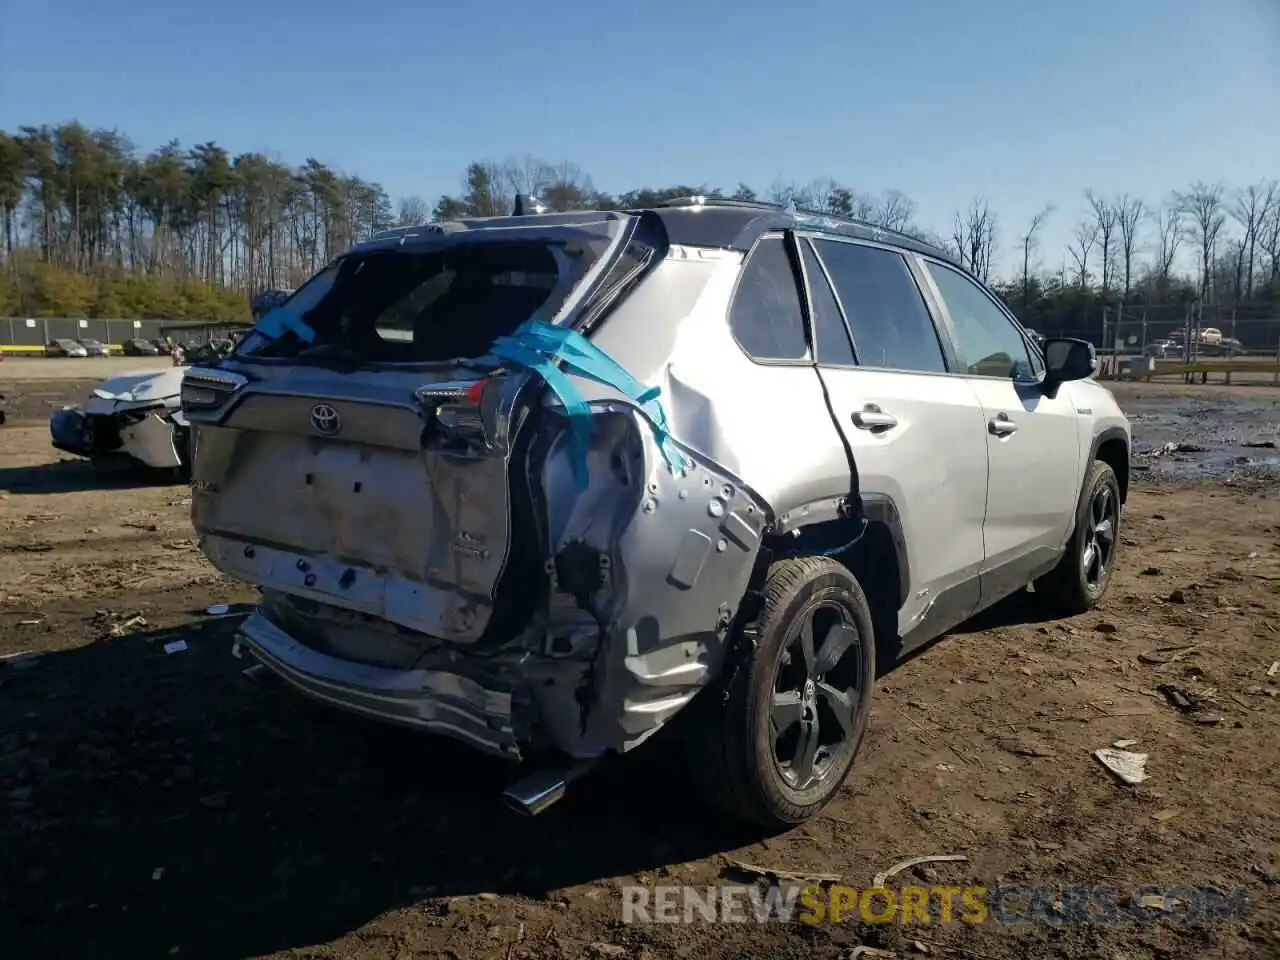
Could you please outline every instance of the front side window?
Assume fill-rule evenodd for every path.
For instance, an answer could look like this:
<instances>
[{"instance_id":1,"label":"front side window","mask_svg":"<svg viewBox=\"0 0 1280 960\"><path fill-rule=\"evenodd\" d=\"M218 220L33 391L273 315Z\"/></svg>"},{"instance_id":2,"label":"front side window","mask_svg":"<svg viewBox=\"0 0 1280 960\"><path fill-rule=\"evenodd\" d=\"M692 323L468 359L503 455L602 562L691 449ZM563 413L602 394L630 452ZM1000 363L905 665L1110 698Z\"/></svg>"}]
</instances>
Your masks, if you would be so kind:
<instances>
[{"instance_id":1,"label":"front side window","mask_svg":"<svg viewBox=\"0 0 1280 960\"><path fill-rule=\"evenodd\" d=\"M766 237L759 242L748 257L730 308L730 327L740 346L752 358L763 360L794 360L806 358L807 350L802 309L796 275L790 256L781 237Z\"/></svg>"},{"instance_id":2,"label":"front side window","mask_svg":"<svg viewBox=\"0 0 1280 960\"><path fill-rule=\"evenodd\" d=\"M1026 340L1008 317L977 284L959 272L932 261L924 262L937 287L955 328L956 344L962 370L972 376L995 377L1009 379L1034 379L1037 374Z\"/></svg>"},{"instance_id":3,"label":"front side window","mask_svg":"<svg viewBox=\"0 0 1280 960\"><path fill-rule=\"evenodd\" d=\"M859 244L828 240L816 240L816 247L828 271L853 336L854 348L859 365L898 370L937 373L946 372L946 364L934 325L924 301L903 257L894 251Z\"/></svg>"}]
</instances>

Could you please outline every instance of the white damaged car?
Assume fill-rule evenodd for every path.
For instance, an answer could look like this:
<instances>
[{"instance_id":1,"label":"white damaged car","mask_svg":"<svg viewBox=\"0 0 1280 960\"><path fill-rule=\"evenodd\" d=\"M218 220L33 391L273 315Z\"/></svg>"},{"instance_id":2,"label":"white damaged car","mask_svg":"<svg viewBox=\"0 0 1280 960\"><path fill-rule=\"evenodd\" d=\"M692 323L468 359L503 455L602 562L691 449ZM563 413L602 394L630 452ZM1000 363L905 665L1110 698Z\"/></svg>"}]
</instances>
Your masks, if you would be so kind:
<instances>
[{"instance_id":1,"label":"white damaged car","mask_svg":"<svg viewBox=\"0 0 1280 960\"><path fill-rule=\"evenodd\" d=\"M52 444L56 449L96 461L118 460L127 456L151 468L177 470L185 474L189 466L189 429L180 407L180 392L185 368L175 367L158 370L137 371L109 378L98 384L82 406L61 408L50 417Z\"/></svg>"}]
</instances>

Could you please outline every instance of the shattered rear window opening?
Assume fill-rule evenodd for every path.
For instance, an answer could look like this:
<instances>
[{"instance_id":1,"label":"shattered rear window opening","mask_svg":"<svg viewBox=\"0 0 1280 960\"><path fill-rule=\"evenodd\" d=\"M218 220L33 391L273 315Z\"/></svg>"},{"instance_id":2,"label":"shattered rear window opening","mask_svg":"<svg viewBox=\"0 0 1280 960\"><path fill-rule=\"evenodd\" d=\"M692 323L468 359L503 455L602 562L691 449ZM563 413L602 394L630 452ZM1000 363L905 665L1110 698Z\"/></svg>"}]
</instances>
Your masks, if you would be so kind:
<instances>
[{"instance_id":1,"label":"shattered rear window opening","mask_svg":"<svg viewBox=\"0 0 1280 960\"><path fill-rule=\"evenodd\" d=\"M288 334L274 341L261 335L245 337L241 355L303 359L340 351L364 362L383 363L439 362L483 356L497 337L511 334L526 320L551 320L610 244L608 236L583 234L580 238L543 237L454 243L431 248L394 248L352 253L314 278L281 310L296 310L316 335L309 345Z\"/></svg>"}]
</instances>

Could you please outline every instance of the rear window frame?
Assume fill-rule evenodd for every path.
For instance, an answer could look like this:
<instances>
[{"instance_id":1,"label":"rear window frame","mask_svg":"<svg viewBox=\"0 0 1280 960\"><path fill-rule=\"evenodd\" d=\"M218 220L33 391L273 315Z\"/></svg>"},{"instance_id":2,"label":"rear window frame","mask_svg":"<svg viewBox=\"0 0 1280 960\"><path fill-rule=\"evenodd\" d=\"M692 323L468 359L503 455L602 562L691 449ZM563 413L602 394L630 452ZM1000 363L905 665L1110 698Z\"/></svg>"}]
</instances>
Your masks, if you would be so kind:
<instances>
[{"instance_id":1,"label":"rear window frame","mask_svg":"<svg viewBox=\"0 0 1280 960\"><path fill-rule=\"evenodd\" d=\"M517 242L542 242L551 244L576 235L591 234L596 227L596 239L606 242L604 248L573 283L547 322L557 326L565 326L568 318L596 296L602 283L607 280L612 266L633 237L640 217L609 212L596 219L547 224L511 223L459 231L427 232L398 238L375 239L358 244L334 259L296 289L276 310L286 308L331 270L338 272L350 259L389 253L424 254L460 247ZM255 326L240 339L229 358L239 363L269 366L328 366L332 361L320 358L300 356L273 356L243 351L242 346L263 335ZM386 359L360 359L360 367L370 369L454 369L466 367L475 357L460 356L442 360Z\"/></svg>"}]
</instances>

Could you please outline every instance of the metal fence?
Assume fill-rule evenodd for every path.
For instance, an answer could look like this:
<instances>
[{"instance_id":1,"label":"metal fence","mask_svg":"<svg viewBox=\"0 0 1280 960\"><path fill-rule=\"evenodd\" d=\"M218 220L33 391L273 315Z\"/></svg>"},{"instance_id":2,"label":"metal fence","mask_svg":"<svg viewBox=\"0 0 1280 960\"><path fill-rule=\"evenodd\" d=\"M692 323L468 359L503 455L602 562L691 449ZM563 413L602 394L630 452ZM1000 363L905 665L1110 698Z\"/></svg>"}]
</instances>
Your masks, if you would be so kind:
<instances>
[{"instance_id":1,"label":"metal fence","mask_svg":"<svg viewBox=\"0 0 1280 960\"><path fill-rule=\"evenodd\" d=\"M17 347L19 352L28 352L33 348L39 348L56 339L95 339L105 344L120 345L131 339L138 338L150 340L163 337L166 330L175 340L206 342L217 334L211 322L160 320L45 318L0 318L0 350L10 347ZM186 325L193 328L189 335L182 335L176 332Z\"/></svg>"},{"instance_id":2,"label":"metal fence","mask_svg":"<svg viewBox=\"0 0 1280 960\"><path fill-rule=\"evenodd\" d=\"M1169 350L1169 341L1181 349L1186 344L1192 344L1196 353L1221 353L1235 356L1280 357L1280 306L1258 305L1235 307L1219 305L1174 304L1161 306L1119 308L1108 308L1104 316L1099 350L1120 355L1140 355Z\"/></svg>"}]
</instances>

